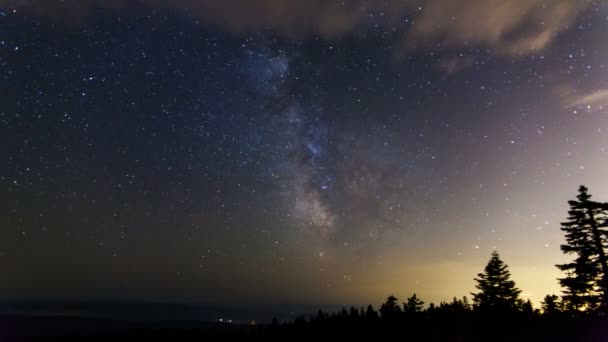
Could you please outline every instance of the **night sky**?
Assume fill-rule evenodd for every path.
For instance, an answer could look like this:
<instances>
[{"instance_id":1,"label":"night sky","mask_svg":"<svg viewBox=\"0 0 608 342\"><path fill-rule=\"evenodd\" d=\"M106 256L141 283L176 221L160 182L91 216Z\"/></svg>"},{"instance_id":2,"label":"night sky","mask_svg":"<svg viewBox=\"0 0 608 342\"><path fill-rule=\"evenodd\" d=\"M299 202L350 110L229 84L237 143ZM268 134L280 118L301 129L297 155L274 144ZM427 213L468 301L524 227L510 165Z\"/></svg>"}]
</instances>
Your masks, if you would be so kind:
<instances>
[{"instance_id":1,"label":"night sky","mask_svg":"<svg viewBox=\"0 0 608 342\"><path fill-rule=\"evenodd\" d=\"M586 184L596 200L608 200L608 3L601 1L569 0L310 1L166 0L111 1L77 0L0 0L0 287L1 299L128 299L185 302L230 302L379 304L389 293L404 298L414 292L428 303L469 294L493 249L497 248L524 296L537 303L548 293L560 294L556 264L568 260L558 248L564 237L559 227L580 184Z\"/></svg>"}]
</instances>

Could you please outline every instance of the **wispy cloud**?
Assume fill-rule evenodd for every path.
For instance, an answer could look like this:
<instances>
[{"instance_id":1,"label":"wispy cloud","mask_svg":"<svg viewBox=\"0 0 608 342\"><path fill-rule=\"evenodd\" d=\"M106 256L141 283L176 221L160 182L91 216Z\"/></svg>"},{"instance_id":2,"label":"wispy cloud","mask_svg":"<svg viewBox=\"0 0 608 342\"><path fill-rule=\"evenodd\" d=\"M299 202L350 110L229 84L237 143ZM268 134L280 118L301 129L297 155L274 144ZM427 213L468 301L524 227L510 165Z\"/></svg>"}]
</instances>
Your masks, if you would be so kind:
<instances>
[{"instance_id":1,"label":"wispy cloud","mask_svg":"<svg viewBox=\"0 0 608 342\"><path fill-rule=\"evenodd\" d=\"M591 2L587 0L427 0L389 0L385 1L357 0L334 1L324 0L259 0L255 1L241 0L139 0L127 2L114 0L67 0L59 1L37 0L0 0L0 6L9 9L27 10L51 17L82 21L101 8L117 11L135 11L146 7L175 9L193 18L201 24L237 34L247 34L254 30L262 30L289 37L303 37L314 35L330 39L360 31L379 25L388 30L403 30L402 41L406 50L423 46L444 47L484 46L506 55L519 55L541 50L552 42L557 33L568 28L576 18Z\"/></svg>"},{"instance_id":2,"label":"wispy cloud","mask_svg":"<svg viewBox=\"0 0 608 342\"><path fill-rule=\"evenodd\" d=\"M568 28L580 12L591 4L587 1L563 0L548 1L527 0L437 0L426 2L420 13L416 18L412 30L408 33L406 43L410 47L416 47L420 45L435 45L439 43L449 47L459 47L465 45L481 45L496 49L500 53L511 55L525 54L543 49L551 43L558 32Z\"/></svg>"},{"instance_id":3,"label":"wispy cloud","mask_svg":"<svg viewBox=\"0 0 608 342\"><path fill-rule=\"evenodd\" d=\"M568 104L569 107L592 106L590 107L608 107L608 88L606 88L589 93L584 95L572 97Z\"/></svg>"}]
</instances>

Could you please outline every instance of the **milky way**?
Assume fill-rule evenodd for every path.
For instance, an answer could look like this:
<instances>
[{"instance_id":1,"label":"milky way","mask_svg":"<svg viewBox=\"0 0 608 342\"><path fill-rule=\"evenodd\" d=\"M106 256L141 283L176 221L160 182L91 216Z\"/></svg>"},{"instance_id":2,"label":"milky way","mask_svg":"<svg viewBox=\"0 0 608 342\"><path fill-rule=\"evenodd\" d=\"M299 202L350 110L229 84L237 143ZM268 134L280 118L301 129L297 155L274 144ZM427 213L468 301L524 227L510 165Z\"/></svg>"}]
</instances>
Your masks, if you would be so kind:
<instances>
[{"instance_id":1,"label":"milky way","mask_svg":"<svg viewBox=\"0 0 608 342\"><path fill-rule=\"evenodd\" d=\"M608 200L608 150L608 7L603 1L492 1L373 1L185 1L0 1L0 169L1 199L0 264L6 273L0 289L7 298L127 298L200 302L226 300L292 303L377 303L390 293L403 297L414 292L429 302L468 294L493 248L499 250L525 296L537 303L546 293L559 293L556 264L565 260L558 247L563 240L559 225L579 184L586 184L596 200Z\"/></svg>"}]
</instances>

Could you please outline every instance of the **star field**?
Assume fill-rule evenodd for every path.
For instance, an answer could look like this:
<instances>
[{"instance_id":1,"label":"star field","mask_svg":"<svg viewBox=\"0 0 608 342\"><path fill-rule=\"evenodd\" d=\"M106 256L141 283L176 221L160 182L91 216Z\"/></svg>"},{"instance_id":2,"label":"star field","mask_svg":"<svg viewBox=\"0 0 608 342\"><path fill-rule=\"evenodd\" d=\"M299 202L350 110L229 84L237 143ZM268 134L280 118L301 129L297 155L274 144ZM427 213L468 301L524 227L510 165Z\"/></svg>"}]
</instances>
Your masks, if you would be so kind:
<instances>
[{"instance_id":1,"label":"star field","mask_svg":"<svg viewBox=\"0 0 608 342\"><path fill-rule=\"evenodd\" d=\"M509 1L499 15L483 1L466 1L457 10L447 2L406 1L385 3L312 1L309 5L260 1L258 10L242 2L178 1L169 5L143 0L136 4L106 5L96 1L0 2L0 173L1 197L0 264L5 273L0 292L7 298L128 298L201 302L231 299L288 303L377 303L389 293L416 293L430 302L468 294L491 249L499 249L524 295L537 303L547 293L559 293L556 264L564 259L558 247L563 238L559 226L579 184L586 184L598 200L608 199L608 185L603 180L608 171L608 5L601 1Z\"/></svg>"}]
</instances>

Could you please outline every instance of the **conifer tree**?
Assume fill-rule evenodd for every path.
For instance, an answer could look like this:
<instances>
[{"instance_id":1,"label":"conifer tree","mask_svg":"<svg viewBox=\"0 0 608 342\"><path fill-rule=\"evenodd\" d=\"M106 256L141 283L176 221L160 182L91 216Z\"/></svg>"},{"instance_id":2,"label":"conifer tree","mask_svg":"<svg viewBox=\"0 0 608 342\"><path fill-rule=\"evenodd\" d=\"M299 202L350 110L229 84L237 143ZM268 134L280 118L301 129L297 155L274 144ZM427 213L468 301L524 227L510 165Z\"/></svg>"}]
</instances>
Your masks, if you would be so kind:
<instances>
[{"instance_id":1,"label":"conifer tree","mask_svg":"<svg viewBox=\"0 0 608 342\"><path fill-rule=\"evenodd\" d=\"M557 314L561 311L560 308L559 297L555 295L546 295L543 300L541 304L543 314L548 315L553 315Z\"/></svg>"},{"instance_id":2,"label":"conifer tree","mask_svg":"<svg viewBox=\"0 0 608 342\"><path fill-rule=\"evenodd\" d=\"M510 280L510 273L506 264L500 259L497 251L493 251L490 260L486 266L483 273L479 273L475 279L477 283L476 288L481 292L477 293L472 293L474 302L480 310L499 311L506 311L515 310L522 304L519 298L520 290L516 288L514 281Z\"/></svg>"},{"instance_id":3,"label":"conifer tree","mask_svg":"<svg viewBox=\"0 0 608 342\"><path fill-rule=\"evenodd\" d=\"M577 311L584 309L590 310L597 307L599 300L596 284L599 277L599 269L596 264L591 258L588 250L582 249L579 251L580 255L572 262L567 264L557 265L560 270L566 271L566 278L559 278L559 283L564 288L562 297L566 310Z\"/></svg>"},{"instance_id":4,"label":"conifer tree","mask_svg":"<svg viewBox=\"0 0 608 342\"><path fill-rule=\"evenodd\" d=\"M348 310L344 307L343 306L339 314L340 319L345 320L347 319L349 315Z\"/></svg>"},{"instance_id":5,"label":"conifer tree","mask_svg":"<svg viewBox=\"0 0 608 342\"><path fill-rule=\"evenodd\" d=\"M606 252L608 236L606 229L608 224L607 213L607 204L591 201L586 186L580 186L577 200L569 201L570 208L567 220L561 224L561 230L565 232L566 244L561 245L561 250L566 254L576 254L577 256L572 262L556 266L566 273L566 277L559 279L560 285L565 288L563 298L565 306L570 310L593 309L601 303L603 310L608 309L608 266L606 262Z\"/></svg>"},{"instance_id":6,"label":"conifer tree","mask_svg":"<svg viewBox=\"0 0 608 342\"><path fill-rule=\"evenodd\" d=\"M462 311L467 311L471 310L471 306L467 297L465 296L464 295L461 302L462 304Z\"/></svg>"},{"instance_id":7,"label":"conifer tree","mask_svg":"<svg viewBox=\"0 0 608 342\"><path fill-rule=\"evenodd\" d=\"M376 312L371 304L370 303L367 307L365 316L368 321L374 321L378 320L379 316L377 312Z\"/></svg>"},{"instance_id":8,"label":"conifer tree","mask_svg":"<svg viewBox=\"0 0 608 342\"><path fill-rule=\"evenodd\" d=\"M318 321L322 321L328 318L328 314L324 312L320 309L319 309L317 313L316 320Z\"/></svg>"},{"instance_id":9,"label":"conifer tree","mask_svg":"<svg viewBox=\"0 0 608 342\"><path fill-rule=\"evenodd\" d=\"M392 319L396 317L401 311L399 305L397 304L398 298L395 297L391 295L387 299L385 303L381 306L379 311L382 319Z\"/></svg>"},{"instance_id":10,"label":"conifer tree","mask_svg":"<svg viewBox=\"0 0 608 342\"><path fill-rule=\"evenodd\" d=\"M349 310L349 317L351 320L355 320L359 319L359 311L353 306L351 306Z\"/></svg>"},{"instance_id":11,"label":"conifer tree","mask_svg":"<svg viewBox=\"0 0 608 342\"><path fill-rule=\"evenodd\" d=\"M418 298L417 297L415 293L410 297L408 298L406 303L403 303L404 308L404 312L409 313L414 313L421 312L423 308L424 302Z\"/></svg>"},{"instance_id":12,"label":"conifer tree","mask_svg":"<svg viewBox=\"0 0 608 342\"><path fill-rule=\"evenodd\" d=\"M530 299L527 300L521 304L521 311L525 314L530 316L534 314L534 309Z\"/></svg>"}]
</instances>

